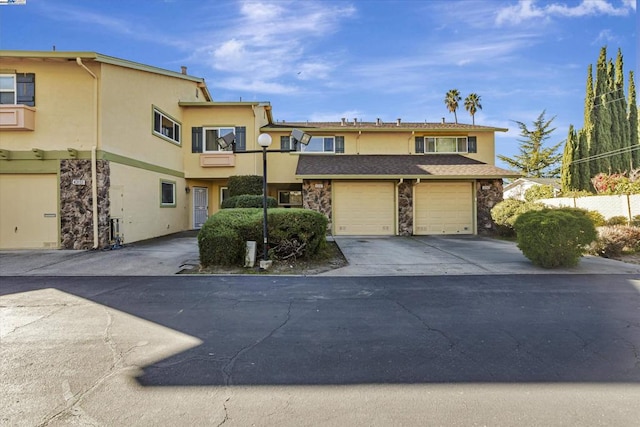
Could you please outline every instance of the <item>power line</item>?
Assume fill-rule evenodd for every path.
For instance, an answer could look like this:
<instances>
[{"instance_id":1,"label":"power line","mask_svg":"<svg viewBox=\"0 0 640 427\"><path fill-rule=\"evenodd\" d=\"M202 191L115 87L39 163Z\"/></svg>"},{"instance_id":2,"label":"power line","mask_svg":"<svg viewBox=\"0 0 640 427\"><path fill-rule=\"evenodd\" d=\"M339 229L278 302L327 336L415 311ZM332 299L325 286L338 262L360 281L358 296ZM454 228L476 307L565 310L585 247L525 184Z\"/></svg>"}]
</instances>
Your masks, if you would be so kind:
<instances>
[{"instance_id":1,"label":"power line","mask_svg":"<svg viewBox=\"0 0 640 427\"><path fill-rule=\"evenodd\" d=\"M610 157L638 150L640 150L640 144L636 144L631 146L618 149L603 153L601 153L591 156L573 161L569 163L569 165L587 162L598 159Z\"/></svg>"}]
</instances>

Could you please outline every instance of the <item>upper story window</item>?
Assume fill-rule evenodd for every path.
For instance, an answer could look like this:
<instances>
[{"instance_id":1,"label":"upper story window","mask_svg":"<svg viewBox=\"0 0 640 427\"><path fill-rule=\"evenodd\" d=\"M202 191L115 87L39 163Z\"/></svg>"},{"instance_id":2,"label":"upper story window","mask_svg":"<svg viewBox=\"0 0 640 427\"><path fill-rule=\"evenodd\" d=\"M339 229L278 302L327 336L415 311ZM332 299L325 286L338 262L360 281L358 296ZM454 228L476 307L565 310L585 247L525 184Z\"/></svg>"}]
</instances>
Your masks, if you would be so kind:
<instances>
[{"instance_id":1,"label":"upper story window","mask_svg":"<svg viewBox=\"0 0 640 427\"><path fill-rule=\"evenodd\" d=\"M223 148L218 144L218 139L228 134L235 133L235 127L221 127L217 128L203 127L203 135L204 139L203 144L203 152L233 151L233 147L234 146L230 145L225 148Z\"/></svg>"},{"instance_id":2,"label":"upper story window","mask_svg":"<svg viewBox=\"0 0 640 427\"><path fill-rule=\"evenodd\" d=\"M181 124L156 108L154 106L153 113L153 132L157 135L169 140L177 145L181 145Z\"/></svg>"},{"instance_id":3,"label":"upper story window","mask_svg":"<svg viewBox=\"0 0 640 427\"><path fill-rule=\"evenodd\" d=\"M299 144L301 147L301 151L307 153L331 153L335 152L335 138L327 136L312 136L310 141L308 145Z\"/></svg>"},{"instance_id":4,"label":"upper story window","mask_svg":"<svg viewBox=\"0 0 640 427\"><path fill-rule=\"evenodd\" d=\"M477 152L476 137L470 137L416 137L415 142L415 149L416 153L445 153L449 154L456 153L473 153Z\"/></svg>"},{"instance_id":5,"label":"upper story window","mask_svg":"<svg viewBox=\"0 0 640 427\"><path fill-rule=\"evenodd\" d=\"M312 136L312 137L308 145L304 145L296 141L289 136L281 136L280 149L283 150L289 150L307 153L344 153L344 136L337 136L333 137L325 136Z\"/></svg>"},{"instance_id":6,"label":"upper story window","mask_svg":"<svg viewBox=\"0 0 640 427\"><path fill-rule=\"evenodd\" d=\"M0 74L0 104L6 104L13 105L17 104L35 107L35 74L31 73L19 73L17 74Z\"/></svg>"},{"instance_id":7,"label":"upper story window","mask_svg":"<svg viewBox=\"0 0 640 427\"><path fill-rule=\"evenodd\" d=\"M218 127L192 127L192 153L201 153L242 151L246 151L246 127L242 126L235 127L227 126L222 126ZM221 137L230 133L236 134L232 145L223 150L220 146L217 140Z\"/></svg>"}]
</instances>

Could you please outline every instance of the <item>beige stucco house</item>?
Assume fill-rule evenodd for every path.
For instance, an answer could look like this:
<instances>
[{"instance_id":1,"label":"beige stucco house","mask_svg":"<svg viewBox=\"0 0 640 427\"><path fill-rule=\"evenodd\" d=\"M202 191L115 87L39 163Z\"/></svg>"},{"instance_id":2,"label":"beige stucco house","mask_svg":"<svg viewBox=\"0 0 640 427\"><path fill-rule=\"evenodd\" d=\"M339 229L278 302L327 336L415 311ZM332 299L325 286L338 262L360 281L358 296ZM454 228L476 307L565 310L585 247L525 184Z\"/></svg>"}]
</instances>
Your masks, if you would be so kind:
<instances>
[{"instance_id":1,"label":"beige stucco house","mask_svg":"<svg viewBox=\"0 0 640 427\"><path fill-rule=\"evenodd\" d=\"M179 73L91 52L0 51L0 248L103 248L120 238L126 243L200 227L208 216L220 209L230 175L262 175L262 156L256 139L261 132L270 134L273 141L268 158L268 193L283 206L303 207L323 212L330 220L332 233L338 235L477 234L493 227L488 210L502 198L502 178L518 175L494 166L494 134L503 128L446 123L367 122L342 120L332 123L298 123L274 122L269 102L214 102L203 79L187 75L185 67ZM302 145L290 136L295 128L312 136L308 145ZM223 149L217 138L231 133L235 142Z\"/></svg>"}]
</instances>

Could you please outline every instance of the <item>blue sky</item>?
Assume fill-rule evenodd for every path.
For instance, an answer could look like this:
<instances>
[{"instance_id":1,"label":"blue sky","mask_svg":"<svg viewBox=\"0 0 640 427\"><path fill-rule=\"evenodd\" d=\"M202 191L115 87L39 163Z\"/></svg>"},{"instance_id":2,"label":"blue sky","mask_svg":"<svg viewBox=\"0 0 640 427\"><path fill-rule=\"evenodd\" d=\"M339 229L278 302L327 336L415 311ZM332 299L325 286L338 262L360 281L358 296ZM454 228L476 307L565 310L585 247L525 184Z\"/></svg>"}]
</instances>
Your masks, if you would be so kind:
<instances>
[{"instance_id":1,"label":"blue sky","mask_svg":"<svg viewBox=\"0 0 640 427\"><path fill-rule=\"evenodd\" d=\"M246 1L232 0L100 0L28 0L24 6L0 6L0 50L51 50L54 45L58 51L90 51L178 71L183 64L191 75L205 78L215 101L271 101L275 120L300 121L376 120L391 121L454 121L443 102L447 90L457 88L463 97L474 91L481 96L482 109L476 115L476 124L509 128L509 133L497 135L496 153L511 156L517 153L519 129L513 120L529 124L545 109L557 128L548 143L564 141L570 124L581 128L587 66L596 62L601 47L606 45L611 58L622 48L626 76L631 69L637 77L638 20L636 0L316 0L301 1L283 0ZM457 113L460 123L472 123L462 103Z\"/></svg>"}]
</instances>

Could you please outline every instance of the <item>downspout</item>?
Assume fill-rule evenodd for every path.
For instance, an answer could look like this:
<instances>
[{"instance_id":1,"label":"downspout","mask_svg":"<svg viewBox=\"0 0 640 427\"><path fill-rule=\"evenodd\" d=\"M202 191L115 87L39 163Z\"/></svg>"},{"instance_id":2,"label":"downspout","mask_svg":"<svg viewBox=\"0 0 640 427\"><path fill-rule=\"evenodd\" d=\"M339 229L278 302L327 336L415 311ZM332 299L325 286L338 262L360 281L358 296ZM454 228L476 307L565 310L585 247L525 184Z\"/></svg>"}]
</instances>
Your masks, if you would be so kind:
<instances>
[{"instance_id":1,"label":"downspout","mask_svg":"<svg viewBox=\"0 0 640 427\"><path fill-rule=\"evenodd\" d=\"M99 228L98 224L99 220L98 212L97 169L97 147L99 143L99 129L98 88L98 78L89 68L84 65L80 57L76 57L76 63L92 76L94 80L95 117L95 134L94 143L91 149L91 168L92 190L92 206L93 228L93 249L98 249L99 245Z\"/></svg>"}]
</instances>

